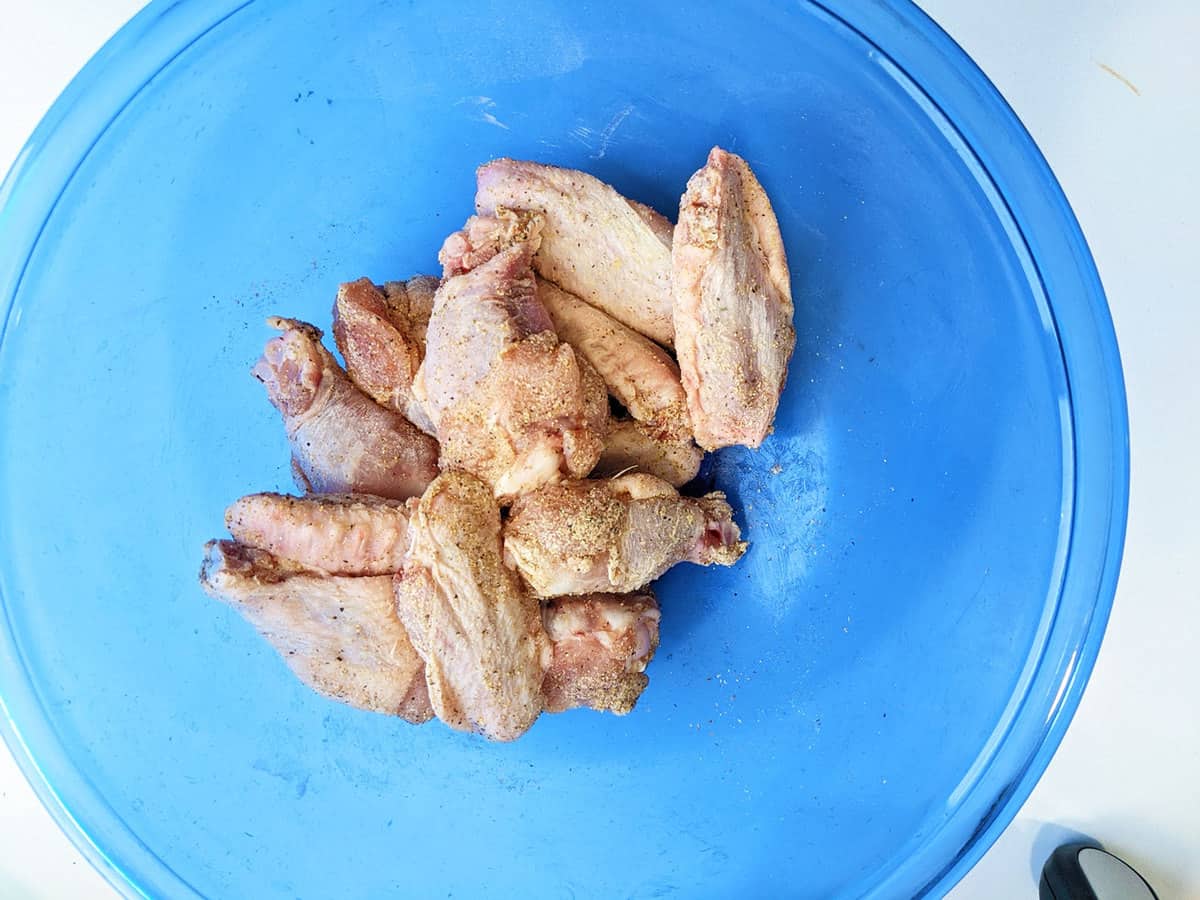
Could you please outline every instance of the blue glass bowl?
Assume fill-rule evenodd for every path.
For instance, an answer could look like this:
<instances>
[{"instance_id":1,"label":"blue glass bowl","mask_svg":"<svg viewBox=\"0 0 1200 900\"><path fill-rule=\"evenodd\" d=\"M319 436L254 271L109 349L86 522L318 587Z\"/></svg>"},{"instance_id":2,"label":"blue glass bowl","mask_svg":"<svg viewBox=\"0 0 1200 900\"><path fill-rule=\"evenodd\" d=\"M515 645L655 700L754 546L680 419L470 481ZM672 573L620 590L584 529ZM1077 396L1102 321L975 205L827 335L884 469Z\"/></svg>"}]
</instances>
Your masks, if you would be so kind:
<instances>
[{"instance_id":1,"label":"blue glass bowl","mask_svg":"<svg viewBox=\"0 0 1200 900\"><path fill-rule=\"evenodd\" d=\"M1095 658L1114 591L1127 508L1127 429L1118 354L1098 277L1070 209L1033 143L984 76L915 6L872 0L690 7L662 1L614 12L604 3L336 4L311 0L157 0L109 43L56 103L0 190L0 446L0 677L8 742L58 821L117 886L155 896L905 896L946 890L985 851L1030 791L1066 728ZM278 419L247 370L269 335L262 318L276 312L326 322L336 282L366 274L379 280L433 270L439 240L471 211L474 166L501 154L584 168L667 213L714 143L746 156L774 199L793 268L799 340L776 431L759 452L723 451L704 474L731 494L753 548L733 570L676 569L661 584L665 632L648 691L628 718L579 713L548 717L510 747L353 710L310 694L234 613L205 599L194 582L202 541L220 533L224 505L245 491L288 488L287 454Z\"/></svg>"}]
</instances>

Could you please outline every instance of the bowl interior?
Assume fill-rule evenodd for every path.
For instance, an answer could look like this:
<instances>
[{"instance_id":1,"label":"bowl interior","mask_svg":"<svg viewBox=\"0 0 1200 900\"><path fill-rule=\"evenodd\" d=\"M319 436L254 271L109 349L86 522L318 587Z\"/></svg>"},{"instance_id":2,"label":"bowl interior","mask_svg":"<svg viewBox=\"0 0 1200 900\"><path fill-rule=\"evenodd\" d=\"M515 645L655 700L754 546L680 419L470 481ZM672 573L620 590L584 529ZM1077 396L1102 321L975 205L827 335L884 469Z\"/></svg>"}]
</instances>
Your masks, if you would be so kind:
<instances>
[{"instance_id":1,"label":"bowl interior","mask_svg":"<svg viewBox=\"0 0 1200 900\"><path fill-rule=\"evenodd\" d=\"M581 4L498 4L464 16L394 4L251 3L185 49L115 118L65 189L29 261L0 354L5 445L0 466L0 521L11 523L0 555L9 625L65 757L112 811L79 822L104 847L106 829L128 828L161 862L115 860L144 885L169 876L208 896L464 896L487 884L493 896L860 895L908 860L910 894L947 864L951 853L912 855L939 834L1007 725L1057 592L1070 488L1067 388L1047 309L1006 209L955 134L863 37L813 5L752 10L717 4L699 22L662 3L630 19ZM281 313L327 325L336 283L363 275L379 280L435 270L439 241L471 212L474 166L503 154L586 169L673 217L685 181L716 143L746 156L773 198L792 266L799 338L776 430L761 450L717 453L701 478L729 493L752 549L729 571L679 567L662 580L663 639L647 691L631 716L549 715L510 747L349 709L307 692L236 614L206 599L195 583L202 542L221 533L223 507L243 492L289 489L286 443L276 415L247 371L268 336L264 316Z\"/></svg>"}]
</instances>

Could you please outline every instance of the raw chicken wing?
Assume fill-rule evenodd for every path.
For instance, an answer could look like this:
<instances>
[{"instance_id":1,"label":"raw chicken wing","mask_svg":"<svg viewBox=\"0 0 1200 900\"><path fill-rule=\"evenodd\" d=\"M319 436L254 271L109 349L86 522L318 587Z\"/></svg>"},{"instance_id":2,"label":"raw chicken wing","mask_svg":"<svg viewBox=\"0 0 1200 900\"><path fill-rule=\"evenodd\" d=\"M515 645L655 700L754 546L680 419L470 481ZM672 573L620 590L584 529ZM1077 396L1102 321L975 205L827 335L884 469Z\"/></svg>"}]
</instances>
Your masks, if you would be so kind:
<instances>
[{"instance_id":1,"label":"raw chicken wing","mask_svg":"<svg viewBox=\"0 0 1200 900\"><path fill-rule=\"evenodd\" d=\"M201 578L204 588L237 608L260 628L302 679L325 694L359 705L424 720L433 715L425 686L424 665L409 641L396 612L391 575L400 569L409 546L406 503L361 495L291 497L260 493L242 498L229 507L225 519L237 541L209 542ZM541 687L546 708L554 712L577 706L628 713L648 681L643 672L657 645L659 612L652 594L648 590L635 595L596 595L552 599L541 614L553 650ZM345 673L371 654L371 634L399 642L395 657L404 691L397 700L371 700L364 691L383 695L400 689L375 679L358 685ZM424 604L430 608L441 601L432 580ZM324 655L312 649L319 641L334 649ZM419 588L419 580L408 581L409 591Z\"/></svg>"},{"instance_id":2,"label":"raw chicken wing","mask_svg":"<svg viewBox=\"0 0 1200 900\"><path fill-rule=\"evenodd\" d=\"M505 528L505 557L540 597L597 592L627 592L640 589L678 562L732 565L747 549L723 494L717 491L698 499L681 497L670 484L648 474L630 474L607 480L574 481L546 486L515 501Z\"/></svg>"},{"instance_id":3,"label":"raw chicken wing","mask_svg":"<svg viewBox=\"0 0 1200 900\"><path fill-rule=\"evenodd\" d=\"M423 354L427 326L431 314L436 291L440 284L440 278L432 275L416 275L406 281L387 281L383 286L389 317L396 327L404 330L419 347Z\"/></svg>"},{"instance_id":4,"label":"raw chicken wing","mask_svg":"<svg viewBox=\"0 0 1200 900\"><path fill-rule=\"evenodd\" d=\"M597 465L590 475L596 479L632 472L643 472L661 479L679 488L697 476L704 454L689 437L675 439L661 436L658 429L640 422L629 420L613 420L604 436L604 450Z\"/></svg>"},{"instance_id":5,"label":"raw chicken wing","mask_svg":"<svg viewBox=\"0 0 1200 900\"><path fill-rule=\"evenodd\" d=\"M671 247L673 240L674 225L664 216L646 204L627 198L628 203L666 247Z\"/></svg>"},{"instance_id":6,"label":"raw chicken wing","mask_svg":"<svg viewBox=\"0 0 1200 900\"><path fill-rule=\"evenodd\" d=\"M653 342L618 322L607 314L540 277L537 282L537 295L549 314L559 338L568 343L597 370L611 393L629 412L633 418L653 426L664 437L691 438L691 424L678 367L668 354Z\"/></svg>"},{"instance_id":7,"label":"raw chicken wing","mask_svg":"<svg viewBox=\"0 0 1200 900\"><path fill-rule=\"evenodd\" d=\"M492 215L478 215L470 217L463 229L447 238L438 254L439 261L443 266L443 277L448 278L465 273L485 263L501 251L520 243L529 243L535 252L540 244L545 217L539 212L498 207Z\"/></svg>"},{"instance_id":8,"label":"raw chicken wing","mask_svg":"<svg viewBox=\"0 0 1200 900\"><path fill-rule=\"evenodd\" d=\"M481 215L494 216L500 208L536 210L545 214L540 246L533 262L539 274L633 329L665 345L672 344L674 327L672 313L670 223L644 205L631 203L610 186L583 172L509 159L497 159L477 169L476 211Z\"/></svg>"},{"instance_id":9,"label":"raw chicken wing","mask_svg":"<svg viewBox=\"0 0 1200 900\"><path fill-rule=\"evenodd\" d=\"M398 412L429 435L435 431L423 409L412 394L412 384L424 355L425 333L438 280L429 276L419 276L408 281L390 282L381 290L366 278L340 285L333 311L333 333L336 344L346 363L346 371L357 386L377 402Z\"/></svg>"},{"instance_id":10,"label":"raw chicken wing","mask_svg":"<svg viewBox=\"0 0 1200 900\"><path fill-rule=\"evenodd\" d=\"M487 485L468 473L451 471L437 477L414 508L409 527L410 543L406 566L394 579L396 609L424 663L430 699L436 715L453 728L480 733L493 740L510 741L524 733L542 711L541 683L550 653L537 601L525 591L517 576L503 564L500 510Z\"/></svg>"},{"instance_id":11,"label":"raw chicken wing","mask_svg":"<svg viewBox=\"0 0 1200 900\"><path fill-rule=\"evenodd\" d=\"M585 476L598 461L607 410L595 400L596 382L588 378L570 346L558 341L547 313L536 296L530 261L534 247L523 241L499 252L479 267L447 280L438 291L427 335L426 357L414 388L438 430L442 469L461 468L489 482L497 497L508 498L560 478Z\"/></svg>"},{"instance_id":12,"label":"raw chicken wing","mask_svg":"<svg viewBox=\"0 0 1200 900\"><path fill-rule=\"evenodd\" d=\"M765 192L744 159L714 147L704 168L693 175L681 200L679 222L674 232L673 273L675 345L697 442L707 450L737 444L758 447L771 427L795 342L789 272L777 221Z\"/></svg>"},{"instance_id":13,"label":"raw chicken wing","mask_svg":"<svg viewBox=\"0 0 1200 900\"><path fill-rule=\"evenodd\" d=\"M266 386L269 398L281 413L293 453L293 467L301 487L318 493L367 493L398 499L419 495L437 474L438 443L395 411L386 409L361 392L320 342L321 332L307 323L276 317L267 322L284 333L269 341L252 374Z\"/></svg>"},{"instance_id":14,"label":"raw chicken wing","mask_svg":"<svg viewBox=\"0 0 1200 900\"><path fill-rule=\"evenodd\" d=\"M647 590L632 594L593 594L552 599L543 606L543 624L553 647L552 658L542 686L546 711L557 712L580 706L626 714L632 709L648 682L644 672L658 645L660 612L654 594Z\"/></svg>"},{"instance_id":15,"label":"raw chicken wing","mask_svg":"<svg viewBox=\"0 0 1200 900\"><path fill-rule=\"evenodd\" d=\"M313 495L295 497L272 493L245 496L231 505L225 513L226 527L239 543L326 573L346 575L390 575L400 569L408 546L408 515L405 502L366 495Z\"/></svg>"},{"instance_id":16,"label":"raw chicken wing","mask_svg":"<svg viewBox=\"0 0 1200 900\"><path fill-rule=\"evenodd\" d=\"M233 607L262 634L299 678L318 693L363 709L398 715L414 723L426 722L433 716L424 675L424 667L396 614L391 577L341 577L319 573L233 541L209 541L199 580L207 593Z\"/></svg>"}]
</instances>

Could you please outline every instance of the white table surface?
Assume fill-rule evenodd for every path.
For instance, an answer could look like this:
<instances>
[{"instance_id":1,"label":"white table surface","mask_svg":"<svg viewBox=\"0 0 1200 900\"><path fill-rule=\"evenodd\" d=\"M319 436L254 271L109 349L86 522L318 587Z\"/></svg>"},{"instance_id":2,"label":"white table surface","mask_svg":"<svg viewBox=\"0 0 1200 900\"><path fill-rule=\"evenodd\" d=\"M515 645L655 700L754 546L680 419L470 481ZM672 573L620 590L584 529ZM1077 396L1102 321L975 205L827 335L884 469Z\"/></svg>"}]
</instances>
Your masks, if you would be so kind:
<instances>
[{"instance_id":1,"label":"white table surface","mask_svg":"<svg viewBox=\"0 0 1200 900\"><path fill-rule=\"evenodd\" d=\"M981 65L1013 106L1046 154L1084 227L1108 294L1123 356L1132 424L1132 496L1125 559L1115 607L1092 680L1057 756L1012 825L951 896L1003 900L1036 896L1036 874L1052 848L1075 833L1094 837L1130 861L1153 883L1162 899L1200 898L1200 559L1200 482L1194 461L1200 440L1200 278L1196 277L1200 248L1200 101L1199 6L1192 0L1009 0L924 0L922 5ZM6 169L50 103L101 43L142 5L137 0L9 0L0 34L0 172ZM0 898L110 898L115 895L46 815L6 751L0 748Z\"/></svg>"}]
</instances>

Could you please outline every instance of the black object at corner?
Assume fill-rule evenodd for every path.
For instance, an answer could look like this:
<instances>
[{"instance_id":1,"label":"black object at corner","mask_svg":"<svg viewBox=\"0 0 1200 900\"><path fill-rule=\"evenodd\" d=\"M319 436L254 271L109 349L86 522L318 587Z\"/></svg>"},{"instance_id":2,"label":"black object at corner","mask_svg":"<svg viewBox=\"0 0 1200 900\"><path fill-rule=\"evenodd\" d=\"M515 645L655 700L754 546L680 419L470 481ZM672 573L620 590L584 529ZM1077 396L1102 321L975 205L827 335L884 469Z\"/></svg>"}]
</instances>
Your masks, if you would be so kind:
<instances>
[{"instance_id":1,"label":"black object at corner","mask_svg":"<svg viewBox=\"0 0 1200 900\"><path fill-rule=\"evenodd\" d=\"M1092 843L1070 843L1057 848L1044 865L1039 886L1040 900L1158 900L1157 895L1146 881L1128 864Z\"/></svg>"}]
</instances>

